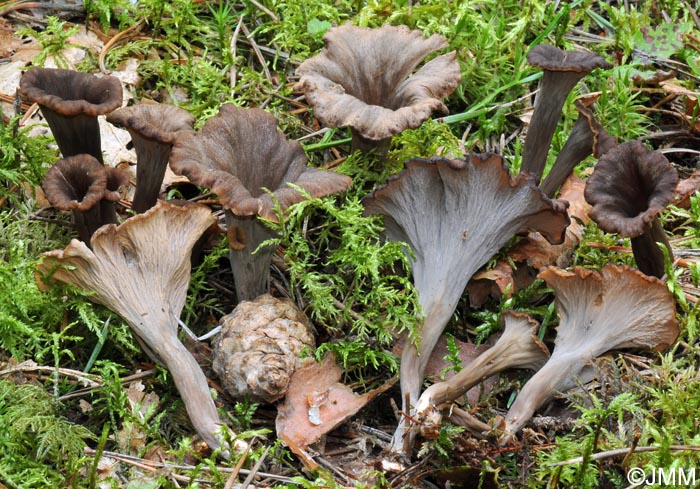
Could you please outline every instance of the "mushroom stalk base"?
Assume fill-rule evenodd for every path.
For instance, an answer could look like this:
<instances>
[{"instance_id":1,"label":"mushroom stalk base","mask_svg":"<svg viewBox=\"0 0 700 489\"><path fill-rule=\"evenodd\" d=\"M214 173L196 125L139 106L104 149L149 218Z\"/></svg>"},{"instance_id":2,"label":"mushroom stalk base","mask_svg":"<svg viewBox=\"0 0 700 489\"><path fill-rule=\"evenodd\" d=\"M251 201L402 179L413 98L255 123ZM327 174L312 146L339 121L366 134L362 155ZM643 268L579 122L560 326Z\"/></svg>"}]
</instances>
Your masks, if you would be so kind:
<instances>
[{"instance_id":1,"label":"mushroom stalk base","mask_svg":"<svg viewBox=\"0 0 700 489\"><path fill-rule=\"evenodd\" d=\"M423 335L420 339L419 350L414 343L408 340L402 353L400 367L400 379L401 391L404 396L402 400L403 415L392 438L391 452L408 454L413 447L416 433L411 430L412 424L411 418L416 410L411 408L412 403L417 403L420 396L422 383L430 356L442 332L452 315L454 308L443 304L435 307L436 311L426 318L421 329Z\"/></svg>"},{"instance_id":2,"label":"mushroom stalk base","mask_svg":"<svg viewBox=\"0 0 700 489\"><path fill-rule=\"evenodd\" d=\"M584 369L592 359L571 353L556 355L556 350L550 359L524 386L506 415L504 431L501 437L501 443L504 444L514 436L532 417L537 409L543 405L559 392L564 392L575 386Z\"/></svg>"},{"instance_id":3,"label":"mushroom stalk base","mask_svg":"<svg viewBox=\"0 0 700 489\"><path fill-rule=\"evenodd\" d=\"M166 338L158 348L151 344L151 348L155 350L170 373L184 403L190 419L197 432L208 445L213 449L225 447L226 443L221 433L222 427L217 410L208 387L207 380L201 368L191 354L176 337ZM229 451L224 449L223 456L229 458Z\"/></svg>"},{"instance_id":4,"label":"mushroom stalk base","mask_svg":"<svg viewBox=\"0 0 700 489\"><path fill-rule=\"evenodd\" d=\"M353 129L351 129L351 152L360 151L364 154L372 154L377 158L380 168L383 167L383 163L387 157L391 142L391 137L380 140L373 140L365 138Z\"/></svg>"}]
</instances>

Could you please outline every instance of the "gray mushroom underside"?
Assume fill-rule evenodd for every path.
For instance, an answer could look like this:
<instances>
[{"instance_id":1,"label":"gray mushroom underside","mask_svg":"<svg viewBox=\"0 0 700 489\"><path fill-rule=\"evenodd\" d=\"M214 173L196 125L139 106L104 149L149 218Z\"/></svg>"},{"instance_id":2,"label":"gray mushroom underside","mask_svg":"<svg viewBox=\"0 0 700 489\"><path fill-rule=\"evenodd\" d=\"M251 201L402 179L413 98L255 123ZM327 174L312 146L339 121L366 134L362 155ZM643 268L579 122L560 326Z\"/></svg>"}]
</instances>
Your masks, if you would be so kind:
<instances>
[{"instance_id":1,"label":"gray mushroom underside","mask_svg":"<svg viewBox=\"0 0 700 489\"><path fill-rule=\"evenodd\" d=\"M555 341L555 347L549 360L525 385L506 416L506 435L512 435L523 426L536 410L543 405L558 392L564 392L576 386L585 368L594 359L610 350L626 348L664 349L674 342L679 332L676 320L674 303L670 293L663 282L626 266L607 265L599 272L576 267L573 271L566 271L553 267L547 267L540 275L555 292L555 304L560 320Z\"/></svg>"},{"instance_id":2,"label":"gray mushroom underside","mask_svg":"<svg viewBox=\"0 0 700 489\"><path fill-rule=\"evenodd\" d=\"M190 276L190 255L192 247L204 230L214 222L211 210L202 206L179 206L160 202L147 212L131 218L119 226L113 225L104 226L95 233L91 242L92 250L84 243L73 239L65 249L45 253L39 267L44 274L51 273L54 280L75 285L83 290L93 291L90 300L105 306L122 317L129 325L139 341L153 359L165 365L171 373L185 404L188 413L197 431L213 449L221 446L223 441L218 433L220 421L203 372L193 357L177 338L177 321L185 302Z\"/></svg>"},{"instance_id":3,"label":"gray mushroom underside","mask_svg":"<svg viewBox=\"0 0 700 489\"><path fill-rule=\"evenodd\" d=\"M522 178L516 182L511 181L498 156L479 157L474 155L466 160L410 160L400 177L390 181L388 185L363 199L367 214L383 214L387 239L408 243L414 256L409 253L414 281L426 317L438 303L454 310L468 280L483 265L516 233L527 230L541 231L550 242L561 243L568 220L567 215L555 211L550 201L527 179Z\"/></svg>"},{"instance_id":4,"label":"gray mushroom underside","mask_svg":"<svg viewBox=\"0 0 700 489\"><path fill-rule=\"evenodd\" d=\"M675 311L673 300L664 283L657 279L649 277L634 269L622 266L607 265L599 272L576 269L570 273L550 267L540 275L555 292L555 303L561 325L557 331L555 351L564 349L585 352L594 358L614 348L633 348L662 349L674 342L678 332L674 315Z\"/></svg>"}]
</instances>

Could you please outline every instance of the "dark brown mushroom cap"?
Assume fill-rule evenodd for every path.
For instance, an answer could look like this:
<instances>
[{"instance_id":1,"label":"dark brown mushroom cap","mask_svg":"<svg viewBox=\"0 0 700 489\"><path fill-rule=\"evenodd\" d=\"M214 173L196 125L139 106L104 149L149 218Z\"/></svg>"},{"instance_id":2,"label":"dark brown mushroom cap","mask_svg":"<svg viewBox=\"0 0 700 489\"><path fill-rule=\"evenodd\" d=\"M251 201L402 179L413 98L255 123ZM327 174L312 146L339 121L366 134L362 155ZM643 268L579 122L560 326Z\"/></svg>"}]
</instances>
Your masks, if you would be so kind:
<instances>
[{"instance_id":1,"label":"dark brown mushroom cap","mask_svg":"<svg viewBox=\"0 0 700 489\"><path fill-rule=\"evenodd\" d=\"M64 158L55 163L46 173L42 187L48 201L59 210L70 211L76 210L83 212L93 207L104 197L108 178L105 167L90 155L83 154Z\"/></svg>"},{"instance_id":2,"label":"dark brown mushroom cap","mask_svg":"<svg viewBox=\"0 0 700 489\"><path fill-rule=\"evenodd\" d=\"M112 202L116 202L121 199L120 190L129 184L130 176L129 172L126 170L121 168L105 167L107 178L105 190L103 197L103 199Z\"/></svg>"},{"instance_id":3,"label":"dark brown mushroom cap","mask_svg":"<svg viewBox=\"0 0 700 489\"><path fill-rule=\"evenodd\" d=\"M273 199L264 189L271 191L282 209L306 199L301 193L286 184L291 183L306 191L313 197L325 196L345 190L352 180L347 176L306 166L307 158L300 144L294 141L288 141L278 129L274 116L260 109L244 109L228 104L221 107L218 115L208 120L199 133L185 135L176 141L171 156L170 165L174 172L185 176L196 185L206 187L219 196L222 205L237 216L249 216L258 215L266 219L276 221Z\"/></svg>"},{"instance_id":4,"label":"dark brown mushroom cap","mask_svg":"<svg viewBox=\"0 0 700 489\"><path fill-rule=\"evenodd\" d=\"M382 140L410 128L417 128L435 111L448 112L441 100L452 93L462 78L455 51L438 56L414 72L419 63L429 54L448 45L439 34L425 39L421 32L407 27L386 25L380 28L362 28L348 24L330 29L324 37L325 47L319 54L303 62L296 71L300 78L297 88L304 91L308 102L314 107L314 115L328 127L351 127L367 140Z\"/></svg>"},{"instance_id":5,"label":"dark brown mushroom cap","mask_svg":"<svg viewBox=\"0 0 700 489\"><path fill-rule=\"evenodd\" d=\"M630 141L621 144L604 154L597 163L592 174L587 180L584 196L588 203L592 205L590 215L603 231L633 238L642 235L649 227L654 219L674 197L674 192L678 182L678 173L666 158L659 152L652 152L643 143L636 141Z\"/></svg>"},{"instance_id":6,"label":"dark brown mushroom cap","mask_svg":"<svg viewBox=\"0 0 700 489\"><path fill-rule=\"evenodd\" d=\"M528 52L527 57L528 63L533 66L549 71L554 71L584 73L588 73L597 68L609 69L613 66L603 58L593 53L576 51L565 51L551 45L544 44L540 44L535 46Z\"/></svg>"},{"instance_id":7,"label":"dark brown mushroom cap","mask_svg":"<svg viewBox=\"0 0 700 489\"><path fill-rule=\"evenodd\" d=\"M126 129L139 135L144 138L166 144L174 145L177 131L192 131L195 119L189 112L174 105L141 103L135 105L118 109L112 112L106 116L107 121L115 125Z\"/></svg>"},{"instance_id":8,"label":"dark brown mushroom cap","mask_svg":"<svg viewBox=\"0 0 700 489\"><path fill-rule=\"evenodd\" d=\"M44 106L57 113L66 116L85 115L95 117L108 113L122 105L122 87L118 78L106 75L96 75L69 70L46 68L32 68L22 75L20 82L20 94L26 101Z\"/></svg>"}]
</instances>

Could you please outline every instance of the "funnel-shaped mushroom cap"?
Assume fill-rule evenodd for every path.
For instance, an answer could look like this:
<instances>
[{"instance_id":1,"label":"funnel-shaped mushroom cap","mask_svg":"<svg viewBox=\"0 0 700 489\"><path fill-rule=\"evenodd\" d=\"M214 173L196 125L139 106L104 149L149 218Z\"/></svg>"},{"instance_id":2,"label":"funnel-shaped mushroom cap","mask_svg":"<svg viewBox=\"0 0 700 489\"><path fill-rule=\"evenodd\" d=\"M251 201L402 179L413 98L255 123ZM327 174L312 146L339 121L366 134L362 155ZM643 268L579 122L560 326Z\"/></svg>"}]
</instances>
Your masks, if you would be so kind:
<instances>
[{"instance_id":1,"label":"funnel-shaped mushroom cap","mask_svg":"<svg viewBox=\"0 0 700 489\"><path fill-rule=\"evenodd\" d=\"M324 37L325 47L319 54L303 62L297 69L300 80L297 87L305 92L306 98L313 107L315 116L329 127L351 127L365 139L379 141L399 133L406 129L419 127L434 111L448 112L441 100L452 93L462 79L455 51L438 56L414 72L419 63L429 54L447 46L446 40L437 34L425 39L420 31L403 26L386 25L380 28L361 28L348 24L330 29Z\"/></svg>"},{"instance_id":2,"label":"funnel-shaped mushroom cap","mask_svg":"<svg viewBox=\"0 0 700 489\"><path fill-rule=\"evenodd\" d=\"M445 404L454 402L474 386L491 376L506 369L517 368L539 369L549 358L549 352L542 342L536 336L539 324L526 314L512 311L504 311L502 318L505 329L495 344L462 369L459 373L447 380L433 384L424 391L416 405L415 417L419 422L421 434L427 438L433 438L437 436L442 419L442 410Z\"/></svg>"},{"instance_id":3,"label":"funnel-shaped mushroom cap","mask_svg":"<svg viewBox=\"0 0 700 489\"><path fill-rule=\"evenodd\" d=\"M522 171L526 171L535 175L539 178L542 174L553 135L564 103L569 93L581 78L596 68L608 68L612 66L600 56L585 52L565 51L550 45L535 45L527 55L528 63L544 70L539 92L536 98L534 111L528 129L522 159Z\"/></svg>"},{"instance_id":4,"label":"funnel-shaped mushroom cap","mask_svg":"<svg viewBox=\"0 0 700 489\"><path fill-rule=\"evenodd\" d=\"M91 154L102 163L99 129L96 116L106 114L122 105L122 87L118 78L110 76L100 76L68 70L45 68L33 68L24 73L20 81L20 94L26 102L36 103L41 107L42 113L46 119L64 157L85 153Z\"/></svg>"},{"instance_id":5,"label":"funnel-shaped mushroom cap","mask_svg":"<svg viewBox=\"0 0 700 489\"><path fill-rule=\"evenodd\" d=\"M161 202L145 213L131 218L119 226L111 225L102 227L93 235L91 251L85 243L74 240L63 250L45 253L39 267L44 274L52 273L51 278L93 292L89 299L105 306L122 317L155 360L163 362L171 373L193 423L199 434L213 447L221 446L221 438L215 433L220 429L218 414L208 389L206 378L195 360L177 338L177 320L185 302L190 276L190 254L192 247L199 237L215 220L207 207L193 205L182 207Z\"/></svg>"},{"instance_id":6,"label":"funnel-shaped mushroom cap","mask_svg":"<svg viewBox=\"0 0 700 489\"><path fill-rule=\"evenodd\" d=\"M657 216L674 197L678 179L677 171L660 152L651 152L643 143L636 141L631 141L619 145L602 156L587 181L585 191L585 198L592 205L591 218L595 220L602 230L630 238L637 266L648 275L661 277L665 274L664 256L657 243L662 242L673 259L672 249Z\"/></svg>"},{"instance_id":7,"label":"funnel-shaped mushroom cap","mask_svg":"<svg viewBox=\"0 0 700 489\"><path fill-rule=\"evenodd\" d=\"M208 120L198 134L185 136L176 142L171 157L171 166L176 173L184 175L197 185L209 188L218 195L223 206L238 216L252 216L257 215L276 222L277 218L273 211L273 199L264 189L270 190L283 209L305 198L298 191L289 187L287 183L293 183L315 197L325 196L345 190L351 181L347 176L306 166L306 156L300 144L286 139L278 129L274 117L261 109L244 109L229 104L222 106L218 115Z\"/></svg>"},{"instance_id":8,"label":"funnel-shaped mushroom cap","mask_svg":"<svg viewBox=\"0 0 700 489\"><path fill-rule=\"evenodd\" d=\"M401 383L404 399L407 393L413 403L418 400L425 367L436 342L452 315L470 277L482 266L515 234L527 230L539 231L552 243L562 243L569 220L564 208L554 207L554 202L544 196L529 178L522 175L513 180L497 155L472 155L465 160L434 159L430 160L415 159L407 162L401 174L362 200L368 214L383 214L388 239L408 243L416 258L410 257L414 282L425 317L420 333L420 351L410 342L403 351L401 362Z\"/></svg>"},{"instance_id":9,"label":"funnel-shaped mushroom cap","mask_svg":"<svg viewBox=\"0 0 700 489\"><path fill-rule=\"evenodd\" d=\"M597 68L610 69L612 65L599 56L589 52L567 51L562 50L554 46L545 44L535 45L528 53L527 56L528 63L533 66L538 67L546 71L555 72L566 72L582 74L587 74Z\"/></svg>"},{"instance_id":10,"label":"funnel-shaped mushroom cap","mask_svg":"<svg viewBox=\"0 0 700 489\"><path fill-rule=\"evenodd\" d=\"M117 217L114 202L118 201L120 197L118 190L128 183L128 173L124 170L106 167L90 155L82 154L60 159L54 166L47 171L42 187L49 202L55 207L60 210L72 211L75 227L81 240L88 244L93 233L103 225L117 222Z\"/></svg>"},{"instance_id":11,"label":"funnel-shaped mushroom cap","mask_svg":"<svg viewBox=\"0 0 700 489\"><path fill-rule=\"evenodd\" d=\"M70 211L76 210L86 211L94 206L104 197L107 183L107 173L104 166L93 157L86 154L82 154L61 159L52 166L46 173L42 187L48 201L59 210Z\"/></svg>"},{"instance_id":12,"label":"funnel-shaped mushroom cap","mask_svg":"<svg viewBox=\"0 0 700 489\"><path fill-rule=\"evenodd\" d=\"M664 282L625 266L607 265L599 272L576 267L572 272L549 266L539 276L554 290L556 308L560 318L554 350L548 362L526 383L505 419L505 436L512 436L529 420L536 409L543 405L557 393L565 391L575 386L584 368L595 358L611 350L623 348L664 349L675 341L679 332L673 299Z\"/></svg>"},{"instance_id":13,"label":"funnel-shaped mushroom cap","mask_svg":"<svg viewBox=\"0 0 700 489\"><path fill-rule=\"evenodd\" d=\"M136 190L132 207L137 212L143 212L153 206L157 199L171 153L172 147L181 131L193 131L194 117L187 111L171 105L151 104L141 103L132 106L119 109L111 113L106 117L108 122L128 130L132 138L137 157L137 170Z\"/></svg>"},{"instance_id":14,"label":"funnel-shaped mushroom cap","mask_svg":"<svg viewBox=\"0 0 700 489\"><path fill-rule=\"evenodd\" d=\"M585 199L592 205L591 216L603 231L618 234L625 237L634 237L642 235L648 228L653 220L668 204L673 198L675 189L678 183L678 174L668 160L659 152L652 152L640 141L630 141L621 144L602 156L596 165L592 174L587 180L585 191Z\"/></svg>"},{"instance_id":15,"label":"funnel-shaped mushroom cap","mask_svg":"<svg viewBox=\"0 0 700 489\"><path fill-rule=\"evenodd\" d=\"M288 141L277 128L274 117L261 109L242 109L229 104L222 106L218 115L208 120L199 133L185 135L176 142L171 155L170 166L176 173L185 175L196 185L207 187L217 194L226 211L231 262L239 300L251 300L268 291L269 269L273 247L268 246L253 253L262 242L273 237L270 230L257 221L256 215L272 221L278 220L273 208L276 202L283 209L306 198L299 192L287 184L292 183L309 193L313 197L324 196L345 190L352 180L347 176L306 166L306 157L300 143ZM265 189L273 193L274 199Z\"/></svg>"},{"instance_id":16,"label":"funnel-shaped mushroom cap","mask_svg":"<svg viewBox=\"0 0 700 489\"><path fill-rule=\"evenodd\" d=\"M195 120L194 116L185 110L173 105L150 103L141 103L127 107L117 109L106 116L107 121L120 127L127 129L132 137L137 136L145 139L172 146L175 142L179 131L192 131Z\"/></svg>"}]
</instances>

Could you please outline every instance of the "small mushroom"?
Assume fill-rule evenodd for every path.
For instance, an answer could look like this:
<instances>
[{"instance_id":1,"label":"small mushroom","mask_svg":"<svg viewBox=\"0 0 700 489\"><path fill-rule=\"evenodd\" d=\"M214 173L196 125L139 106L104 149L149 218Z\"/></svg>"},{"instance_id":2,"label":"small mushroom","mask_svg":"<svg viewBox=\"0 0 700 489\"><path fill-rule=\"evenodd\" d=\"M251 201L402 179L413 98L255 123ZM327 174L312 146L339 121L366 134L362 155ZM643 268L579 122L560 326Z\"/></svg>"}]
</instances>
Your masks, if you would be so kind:
<instances>
[{"instance_id":1,"label":"small mushroom","mask_svg":"<svg viewBox=\"0 0 700 489\"><path fill-rule=\"evenodd\" d=\"M539 276L554 290L556 308L560 318L554 350L549 360L524 386L506 416L503 438L504 442L522 428L538 408L542 406L558 392L564 392L576 386L585 368L597 357L609 351L624 348L639 348L655 350L663 350L675 341L679 333L673 299L664 282L628 267L608 264L598 272L577 267L570 271L548 266Z\"/></svg>"},{"instance_id":2,"label":"small mushroom","mask_svg":"<svg viewBox=\"0 0 700 489\"><path fill-rule=\"evenodd\" d=\"M660 152L649 150L642 142L630 141L621 144L609 151L601 157L587 181L584 196L592 206L590 216L603 231L631 238L631 242L636 263L640 270L647 274L660 278L665 274L664 256L657 243L661 243L667 248L669 255L673 260L672 249L658 218L658 214L672 201L679 178L676 170Z\"/></svg>"},{"instance_id":3,"label":"small mushroom","mask_svg":"<svg viewBox=\"0 0 700 489\"><path fill-rule=\"evenodd\" d=\"M79 237L84 243L89 243L92 235L100 226L118 222L113 202L119 199L118 189L128 183L128 175L123 170L106 167L98 162L93 156L86 154L81 154L61 159L55 163L46 173L42 187L48 201L57 209L67 211L72 211L74 224Z\"/></svg>"},{"instance_id":4,"label":"small mushroom","mask_svg":"<svg viewBox=\"0 0 700 489\"><path fill-rule=\"evenodd\" d=\"M502 318L505 328L497 342L454 376L447 380L433 384L424 391L416 405L415 417L422 435L427 438L435 438L442 422L443 410L449 410L449 405L461 397L470 389L487 378L506 369L517 368L539 369L546 361L550 353L536 335L539 324L526 314L512 311L504 311Z\"/></svg>"},{"instance_id":5,"label":"small mushroom","mask_svg":"<svg viewBox=\"0 0 700 489\"><path fill-rule=\"evenodd\" d=\"M176 141L171 156L171 168L197 185L208 188L217 195L225 210L234 280L239 301L252 300L268 291L270 262L274 249L271 245L258 249L261 242L274 237L274 233L256 218L258 217L277 222L274 206L278 204L282 210L305 199L304 195L288 184L293 184L314 197L325 196L345 190L351 182L350 178L336 173L306 166L306 156L300 144L286 139L278 129L274 117L261 109L244 109L228 104L221 107L218 115L209 119L198 134L186 134Z\"/></svg>"},{"instance_id":6,"label":"small mushroom","mask_svg":"<svg viewBox=\"0 0 700 489\"><path fill-rule=\"evenodd\" d=\"M385 158L392 136L408 129L417 128L436 111L447 113L447 108L441 100L453 92L461 80L460 67L454 51L436 57L414 72L421 61L432 52L448 47L445 39L437 34L425 39L420 31L403 26L386 25L380 28L364 28L346 24L329 30L324 37L325 48L317 55L304 61L297 69L300 80L296 88L303 91L317 118L328 127L350 127L352 135L351 149L365 152L376 151L380 159Z\"/></svg>"},{"instance_id":7,"label":"small mushroom","mask_svg":"<svg viewBox=\"0 0 700 489\"><path fill-rule=\"evenodd\" d=\"M608 133L595 119L589 107L599 96L595 97L576 100L574 104L579 112L579 116L564 146L559 153L551 169L540 186L543 192L552 198L574 169L576 165L592 154L598 158L617 145L616 139Z\"/></svg>"},{"instance_id":8,"label":"small mushroom","mask_svg":"<svg viewBox=\"0 0 700 489\"><path fill-rule=\"evenodd\" d=\"M363 199L367 214L384 214L385 233L388 239L407 243L414 254L408 256L412 266L413 279L424 315L423 323L418 332L419 347L408 341L401 355L400 377L404 412L411 413L409 403L418 401L426 366L431 352L453 313L470 277L494 255L514 234L527 230L538 230L550 242L561 243L569 220L563 203L546 198L527 175L511 178L498 155L472 155L463 161L440 158L408 160L402 173ZM394 436L391 450L406 453L412 445L412 435L408 433L409 423L404 418Z\"/></svg>"},{"instance_id":9,"label":"small mushroom","mask_svg":"<svg viewBox=\"0 0 700 489\"><path fill-rule=\"evenodd\" d=\"M192 247L204 230L215 221L208 207L193 205L183 207L160 202L146 213L130 218L119 226L113 225L104 226L92 236L92 251L84 243L73 239L65 249L44 253L39 266L40 271L54 280L76 286L80 289L94 292L87 297L92 301L103 305L121 316L130 326L135 336L154 360L168 369L183 400L192 423L199 434L212 448L225 447L221 432L222 426L204 374L195 359L178 338L177 322L186 298L190 274L190 253Z\"/></svg>"},{"instance_id":10,"label":"small mushroom","mask_svg":"<svg viewBox=\"0 0 700 489\"><path fill-rule=\"evenodd\" d=\"M172 105L167 105L144 103L140 103L132 106L121 108L107 115L107 121L117 126L125 128L129 131L137 155L136 182L136 189L131 208L138 213L144 212L156 204L173 145L180 131L193 131L194 117L189 112Z\"/></svg>"},{"instance_id":11,"label":"small mushroom","mask_svg":"<svg viewBox=\"0 0 700 489\"><path fill-rule=\"evenodd\" d=\"M122 87L118 78L104 75L99 76L70 70L46 68L32 68L22 75L20 82L20 94L25 101L38 104L49 126L63 156L67 157L79 154L89 154L102 163L101 140L97 116L107 114L122 105Z\"/></svg>"},{"instance_id":12,"label":"small mushroom","mask_svg":"<svg viewBox=\"0 0 700 489\"><path fill-rule=\"evenodd\" d=\"M533 66L543 69L544 73L535 101L533 114L529 124L523 150L521 171L531 173L539 180L542 176L553 135L561 115L561 111L568 95L581 78L597 68L610 69L611 65L601 57L592 53L583 52L565 51L550 45L543 44L534 46L527 55L528 63Z\"/></svg>"}]
</instances>

